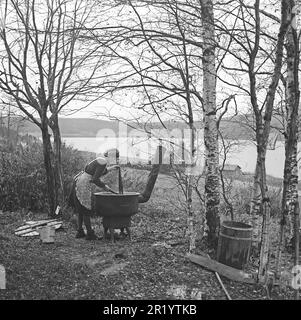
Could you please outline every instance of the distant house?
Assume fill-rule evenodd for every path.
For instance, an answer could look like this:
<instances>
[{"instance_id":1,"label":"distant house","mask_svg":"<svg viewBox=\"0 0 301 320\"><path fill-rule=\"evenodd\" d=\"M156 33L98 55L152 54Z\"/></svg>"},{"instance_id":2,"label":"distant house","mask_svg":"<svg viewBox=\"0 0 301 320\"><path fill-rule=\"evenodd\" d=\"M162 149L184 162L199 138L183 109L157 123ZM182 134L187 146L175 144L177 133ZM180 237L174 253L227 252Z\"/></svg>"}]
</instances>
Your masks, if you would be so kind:
<instances>
[{"instance_id":1,"label":"distant house","mask_svg":"<svg viewBox=\"0 0 301 320\"><path fill-rule=\"evenodd\" d=\"M223 174L226 176L236 177L240 177L244 174L243 173L240 166L238 165L229 164L225 164L223 170ZM222 167L219 168L222 169Z\"/></svg>"}]
</instances>

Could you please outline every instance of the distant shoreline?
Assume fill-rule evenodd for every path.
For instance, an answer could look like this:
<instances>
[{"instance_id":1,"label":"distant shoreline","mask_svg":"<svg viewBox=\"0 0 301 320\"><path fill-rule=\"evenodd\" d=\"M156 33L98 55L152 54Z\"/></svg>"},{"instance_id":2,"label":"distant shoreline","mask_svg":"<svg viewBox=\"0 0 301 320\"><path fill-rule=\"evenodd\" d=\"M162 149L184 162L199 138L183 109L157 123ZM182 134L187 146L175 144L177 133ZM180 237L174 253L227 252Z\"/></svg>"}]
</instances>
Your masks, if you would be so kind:
<instances>
[{"instance_id":1,"label":"distant shoreline","mask_svg":"<svg viewBox=\"0 0 301 320\"><path fill-rule=\"evenodd\" d=\"M92 134L80 134L74 133L76 134L69 133L67 134L61 134L61 138L96 138L101 136L90 133ZM252 142L256 143L255 141L244 137L237 139L239 138L235 138L229 137L231 138L226 138L226 140L234 141L236 140L248 142ZM22 134L26 134L30 135L41 138L41 134L38 132L22 132ZM284 142L284 140L281 135L280 135L277 140L279 142ZM129 136L118 136L117 134L117 137L126 138ZM108 138L114 138L112 137L114 136L110 137Z\"/></svg>"}]
</instances>

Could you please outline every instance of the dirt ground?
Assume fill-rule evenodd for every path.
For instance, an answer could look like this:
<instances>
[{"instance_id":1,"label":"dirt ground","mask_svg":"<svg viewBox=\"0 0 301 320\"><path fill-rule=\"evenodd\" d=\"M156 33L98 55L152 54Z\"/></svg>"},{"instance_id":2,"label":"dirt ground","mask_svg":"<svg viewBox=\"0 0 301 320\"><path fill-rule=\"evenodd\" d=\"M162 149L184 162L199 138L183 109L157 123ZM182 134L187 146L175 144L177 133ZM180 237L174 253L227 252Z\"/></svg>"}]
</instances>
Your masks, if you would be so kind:
<instances>
[{"instance_id":1,"label":"dirt ground","mask_svg":"<svg viewBox=\"0 0 301 320\"><path fill-rule=\"evenodd\" d=\"M54 244L42 244L38 236L32 237L21 237L14 235L14 230L25 223L28 219L35 220L47 218L45 214L36 214L30 217L20 212L0 212L0 263L6 268L7 290L0 290L0 300L11 299L57 299L138 300L144 299L219 300L227 299L214 273L191 262L185 258L188 248L188 238L185 234L187 219L180 190L178 193L174 182L166 175L159 175L152 197L148 202L139 206L139 212L132 217L131 238L120 239L113 243L107 240L88 241L84 239L75 239L75 227L72 219L65 217L62 229L56 231ZM222 277L223 282L233 300L294 299L292 290L279 291L275 289L268 295L267 290L259 286L234 282ZM140 180L144 183L147 173L140 179L135 170L128 170L126 190L136 190ZM100 217L93 219L94 230L98 236L104 236ZM198 241L195 253L206 252L214 259L214 253L208 250L203 242ZM288 258L284 262L288 264Z\"/></svg>"},{"instance_id":2,"label":"dirt ground","mask_svg":"<svg viewBox=\"0 0 301 320\"><path fill-rule=\"evenodd\" d=\"M88 241L84 239L74 239L75 231L73 225L69 222L64 222L61 230L56 232L54 244L41 244L39 237L19 237L14 235L14 230L24 223L21 214L6 212L0 214L1 236L0 263L6 268L7 278L7 290L0 290L0 299L91 299L104 300L109 299L118 300L124 299L128 300L155 299L208 300L227 299L214 274L185 259L188 243L183 236L182 227L185 222L184 217L154 207L151 202L141 206L138 214L132 218L132 240L126 239L120 239L113 243L107 240ZM266 290L260 287L232 282L224 278L222 279L232 299L267 299ZM94 223L96 232L100 237L103 233L100 218L95 218ZM291 297L275 295L275 299ZM34 219L46 217L41 214Z\"/></svg>"}]
</instances>

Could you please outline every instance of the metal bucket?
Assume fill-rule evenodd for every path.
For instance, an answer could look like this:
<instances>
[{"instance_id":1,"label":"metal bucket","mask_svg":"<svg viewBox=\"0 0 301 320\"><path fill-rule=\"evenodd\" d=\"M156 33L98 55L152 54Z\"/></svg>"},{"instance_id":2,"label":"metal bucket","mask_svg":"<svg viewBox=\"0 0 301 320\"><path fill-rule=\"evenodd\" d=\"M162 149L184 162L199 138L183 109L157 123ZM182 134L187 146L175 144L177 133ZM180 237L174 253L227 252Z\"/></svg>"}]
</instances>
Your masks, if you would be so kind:
<instances>
[{"instance_id":1,"label":"metal bucket","mask_svg":"<svg viewBox=\"0 0 301 320\"><path fill-rule=\"evenodd\" d=\"M50 226L44 226L46 227L39 228L38 231L40 235L40 240L41 238L42 243L54 243L55 229L54 227Z\"/></svg>"}]
</instances>

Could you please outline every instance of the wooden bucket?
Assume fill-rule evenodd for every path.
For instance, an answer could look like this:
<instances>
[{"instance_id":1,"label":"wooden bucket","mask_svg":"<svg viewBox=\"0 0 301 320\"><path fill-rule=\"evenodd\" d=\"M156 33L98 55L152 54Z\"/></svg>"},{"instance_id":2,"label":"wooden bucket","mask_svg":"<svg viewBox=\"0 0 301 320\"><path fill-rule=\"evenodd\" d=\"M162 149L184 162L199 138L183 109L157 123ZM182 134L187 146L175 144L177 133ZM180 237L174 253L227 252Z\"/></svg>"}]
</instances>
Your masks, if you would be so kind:
<instances>
[{"instance_id":1,"label":"wooden bucket","mask_svg":"<svg viewBox=\"0 0 301 320\"><path fill-rule=\"evenodd\" d=\"M40 238L43 243L54 243L55 229L54 227L50 226L46 226L39 229L38 228L39 235L40 233Z\"/></svg>"},{"instance_id":2,"label":"wooden bucket","mask_svg":"<svg viewBox=\"0 0 301 320\"><path fill-rule=\"evenodd\" d=\"M250 252L252 237L252 226L241 222L230 221L226 221L222 224L219 236L217 254L217 260L222 263L229 266L239 269L243 269L246 264L248 263Z\"/></svg>"}]
</instances>

